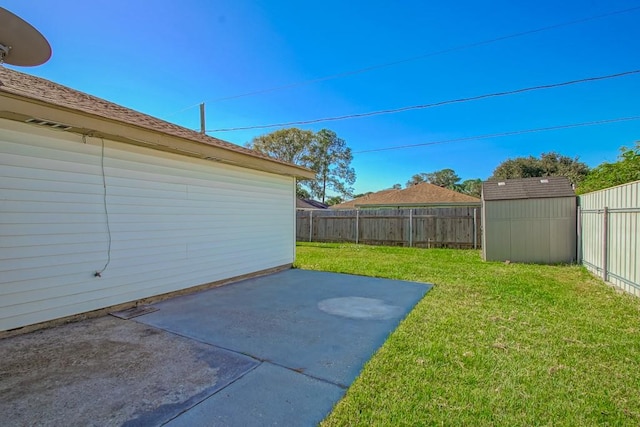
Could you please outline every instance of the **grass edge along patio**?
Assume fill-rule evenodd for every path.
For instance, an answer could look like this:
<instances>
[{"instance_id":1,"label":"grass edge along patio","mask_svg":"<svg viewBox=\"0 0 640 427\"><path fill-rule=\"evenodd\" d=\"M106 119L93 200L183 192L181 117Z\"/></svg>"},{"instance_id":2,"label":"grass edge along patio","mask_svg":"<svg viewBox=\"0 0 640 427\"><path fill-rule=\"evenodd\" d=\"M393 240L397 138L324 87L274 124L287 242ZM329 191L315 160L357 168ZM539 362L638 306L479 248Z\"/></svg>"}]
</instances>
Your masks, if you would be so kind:
<instances>
[{"instance_id":1,"label":"grass edge along patio","mask_svg":"<svg viewBox=\"0 0 640 427\"><path fill-rule=\"evenodd\" d=\"M543 265L483 262L478 250L423 249L342 244L298 243L296 267L301 268L433 283L434 287L390 336L324 422L324 426L357 425L640 425L640 357L640 299L616 290L577 265Z\"/></svg>"}]
</instances>

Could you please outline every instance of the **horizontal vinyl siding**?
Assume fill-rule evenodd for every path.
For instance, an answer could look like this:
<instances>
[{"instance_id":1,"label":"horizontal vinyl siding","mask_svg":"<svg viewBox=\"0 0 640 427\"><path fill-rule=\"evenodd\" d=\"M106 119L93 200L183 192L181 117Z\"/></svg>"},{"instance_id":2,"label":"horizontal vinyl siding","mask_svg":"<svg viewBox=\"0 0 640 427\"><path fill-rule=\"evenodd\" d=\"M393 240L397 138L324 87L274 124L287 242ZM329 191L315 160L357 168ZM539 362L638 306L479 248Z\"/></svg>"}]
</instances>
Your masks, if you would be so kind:
<instances>
[{"instance_id":1,"label":"horizontal vinyl siding","mask_svg":"<svg viewBox=\"0 0 640 427\"><path fill-rule=\"evenodd\" d=\"M108 235L106 222L101 163L101 140L60 132L0 120L0 331L127 302L292 263L294 251L294 191L293 178L166 153L105 140L104 166L107 190L107 205L112 241L110 263L102 278L95 278L92 273L102 269L107 260Z\"/></svg>"}]
</instances>

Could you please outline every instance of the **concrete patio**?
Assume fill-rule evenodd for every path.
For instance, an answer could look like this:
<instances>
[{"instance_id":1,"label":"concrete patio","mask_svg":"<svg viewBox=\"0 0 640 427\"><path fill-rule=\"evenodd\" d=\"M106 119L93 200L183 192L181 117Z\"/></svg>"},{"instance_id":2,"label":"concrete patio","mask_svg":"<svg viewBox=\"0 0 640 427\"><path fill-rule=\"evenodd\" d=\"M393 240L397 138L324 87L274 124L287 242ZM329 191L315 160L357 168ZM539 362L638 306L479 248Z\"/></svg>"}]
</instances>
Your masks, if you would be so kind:
<instances>
[{"instance_id":1,"label":"concrete patio","mask_svg":"<svg viewBox=\"0 0 640 427\"><path fill-rule=\"evenodd\" d=\"M126 320L110 316L80 322L0 340L0 410L7 425L158 425L179 426L316 425L329 413L368 360L431 286L425 284L302 270L287 271L251 279L154 304L155 311Z\"/></svg>"}]
</instances>

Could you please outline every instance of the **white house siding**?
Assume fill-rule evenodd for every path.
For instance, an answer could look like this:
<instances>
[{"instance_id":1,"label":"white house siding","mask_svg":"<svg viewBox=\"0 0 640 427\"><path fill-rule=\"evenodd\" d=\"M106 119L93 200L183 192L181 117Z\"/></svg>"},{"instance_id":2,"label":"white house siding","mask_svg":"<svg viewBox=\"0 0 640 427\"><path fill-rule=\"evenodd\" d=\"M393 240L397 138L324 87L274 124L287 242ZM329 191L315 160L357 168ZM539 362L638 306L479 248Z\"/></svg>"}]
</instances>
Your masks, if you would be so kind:
<instances>
[{"instance_id":1,"label":"white house siding","mask_svg":"<svg viewBox=\"0 0 640 427\"><path fill-rule=\"evenodd\" d=\"M106 182L106 204L111 232L111 261L100 279L93 274L103 268L108 258L108 237L101 163L101 140L67 133L4 120L0 120L0 329L6 330L230 278L292 263L295 251L295 191L294 178L104 140L104 167Z\"/></svg>"}]
</instances>

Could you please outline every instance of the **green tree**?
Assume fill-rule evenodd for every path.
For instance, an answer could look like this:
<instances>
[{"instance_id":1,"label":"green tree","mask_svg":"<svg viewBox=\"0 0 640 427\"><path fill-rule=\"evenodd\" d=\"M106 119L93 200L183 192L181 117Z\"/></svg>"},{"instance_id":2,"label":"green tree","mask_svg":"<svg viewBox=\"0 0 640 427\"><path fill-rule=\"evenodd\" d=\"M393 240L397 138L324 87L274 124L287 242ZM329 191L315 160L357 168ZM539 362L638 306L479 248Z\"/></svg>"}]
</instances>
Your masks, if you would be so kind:
<instances>
[{"instance_id":1,"label":"green tree","mask_svg":"<svg viewBox=\"0 0 640 427\"><path fill-rule=\"evenodd\" d=\"M311 145L309 155L309 167L316 172L316 179L308 183L311 193L316 197L320 198L323 203L325 201L327 190L332 190L345 197L349 197L353 191L351 187L355 181L356 177L354 169L350 165L353 157L350 148L348 148L345 141L337 136L335 132L327 129L322 129L315 134L314 143Z\"/></svg>"},{"instance_id":2,"label":"green tree","mask_svg":"<svg viewBox=\"0 0 640 427\"><path fill-rule=\"evenodd\" d=\"M589 172L589 167L577 158L572 158L553 152L541 154L540 159L532 156L515 158L506 160L496 167L490 180L521 178L551 176L566 176L573 183L577 185L586 177Z\"/></svg>"},{"instance_id":3,"label":"green tree","mask_svg":"<svg viewBox=\"0 0 640 427\"><path fill-rule=\"evenodd\" d=\"M591 169L584 163L579 161L579 157L573 158L567 157L554 152L544 153L541 156L540 161L543 171L543 176L566 176L574 184L578 184L587 176Z\"/></svg>"},{"instance_id":4,"label":"green tree","mask_svg":"<svg viewBox=\"0 0 640 427\"><path fill-rule=\"evenodd\" d=\"M340 196L333 196L326 199L326 204L330 206L338 204L343 202L345 200Z\"/></svg>"},{"instance_id":5,"label":"green tree","mask_svg":"<svg viewBox=\"0 0 640 427\"><path fill-rule=\"evenodd\" d=\"M323 129L316 133L296 128L289 128L280 130L254 138L251 142L246 144L246 146L268 156L276 159L312 169L316 172L316 179L297 182L297 194L306 198L315 197L319 198L324 202L328 190L333 190L343 197L349 197L352 191L351 186L355 181L355 171L351 168L352 154L345 141L341 139L332 131Z\"/></svg>"},{"instance_id":6,"label":"green tree","mask_svg":"<svg viewBox=\"0 0 640 427\"><path fill-rule=\"evenodd\" d=\"M457 184L461 178L457 175L453 169L448 168L426 174L427 176L427 182L440 187L451 189L455 189Z\"/></svg>"},{"instance_id":7,"label":"green tree","mask_svg":"<svg viewBox=\"0 0 640 427\"><path fill-rule=\"evenodd\" d=\"M459 185L457 186L456 191L460 192L467 195L479 198L481 197L482 187L482 179L469 179L464 181Z\"/></svg>"},{"instance_id":8,"label":"green tree","mask_svg":"<svg viewBox=\"0 0 640 427\"><path fill-rule=\"evenodd\" d=\"M489 180L535 177L543 176L543 171L537 159L532 156L527 157L521 157L513 159L508 159L497 166Z\"/></svg>"},{"instance_id":9,"label":"green tree","mask_svg":"<svg viewBox=\"0 0 640 427\"><path fill-rule=\"evenodd\" d=\"M460 178L453 169L447 169L426 173L420 173L413 175L406 185L407 188L417 184L425 182L442 187L451 189L455 189L457 184L460 180Z\"/></svg>"},{"instance_id":10,"label":"green tree","mask_svg":"<svg viewBox=\"0 0 640 427\"><path fill-rule=\"evenodd\" d=\"M313 132L296 128L279 129L271 133L259 136L255 138L249 143L246 146L270 157L290 163L302 166L307 166L309 153L314 137Z\"/></svg>"},{"instance_id":11,"label":"green tree","mask_svg":"<svg viewBox=\"0 0 640 427\"><path fill-rule=\"evenodd\" d=\"M427 174L425 173L420 173L412 176L408 182L407 180L406 187L408 188L414 185L419 184L425 182L427 182Z\"/></svg>"},{"instance_id":12,"label":"green tree","mask_svg":"<svg viewBox=\"0 0 640 427\"><path fill-rule=\"evenodd\" d=\"M298 183L296 190L296 194L297 198L302 199L310 199L311 197L311 195L307 189L303 187Z\"/></svg>"},{"instance_id":13,"label":"green tree","mask_svg":"<svg viewBox=\"0 0 640 427\"><path fill-rule=\"evenodd\" d=\"M580 184L577 192L581 194L611 187L635 181L640 179L640 141L637 141L635 147L630 148L624 147L620 148L621 153L618 157L618 162L610 163L605 162L594 168Z\"/></svg>"},{"instance_id":14,"label":"green tree","mask_svg":"<svg viewBox=\"0 0 640 427\"><path fill-rule=\"evenodd\" d=\"M354 194L351 197L354 199L366 196L373 193L374 192L370 191L369 192Z\"/></svg>"}]
</instances>

